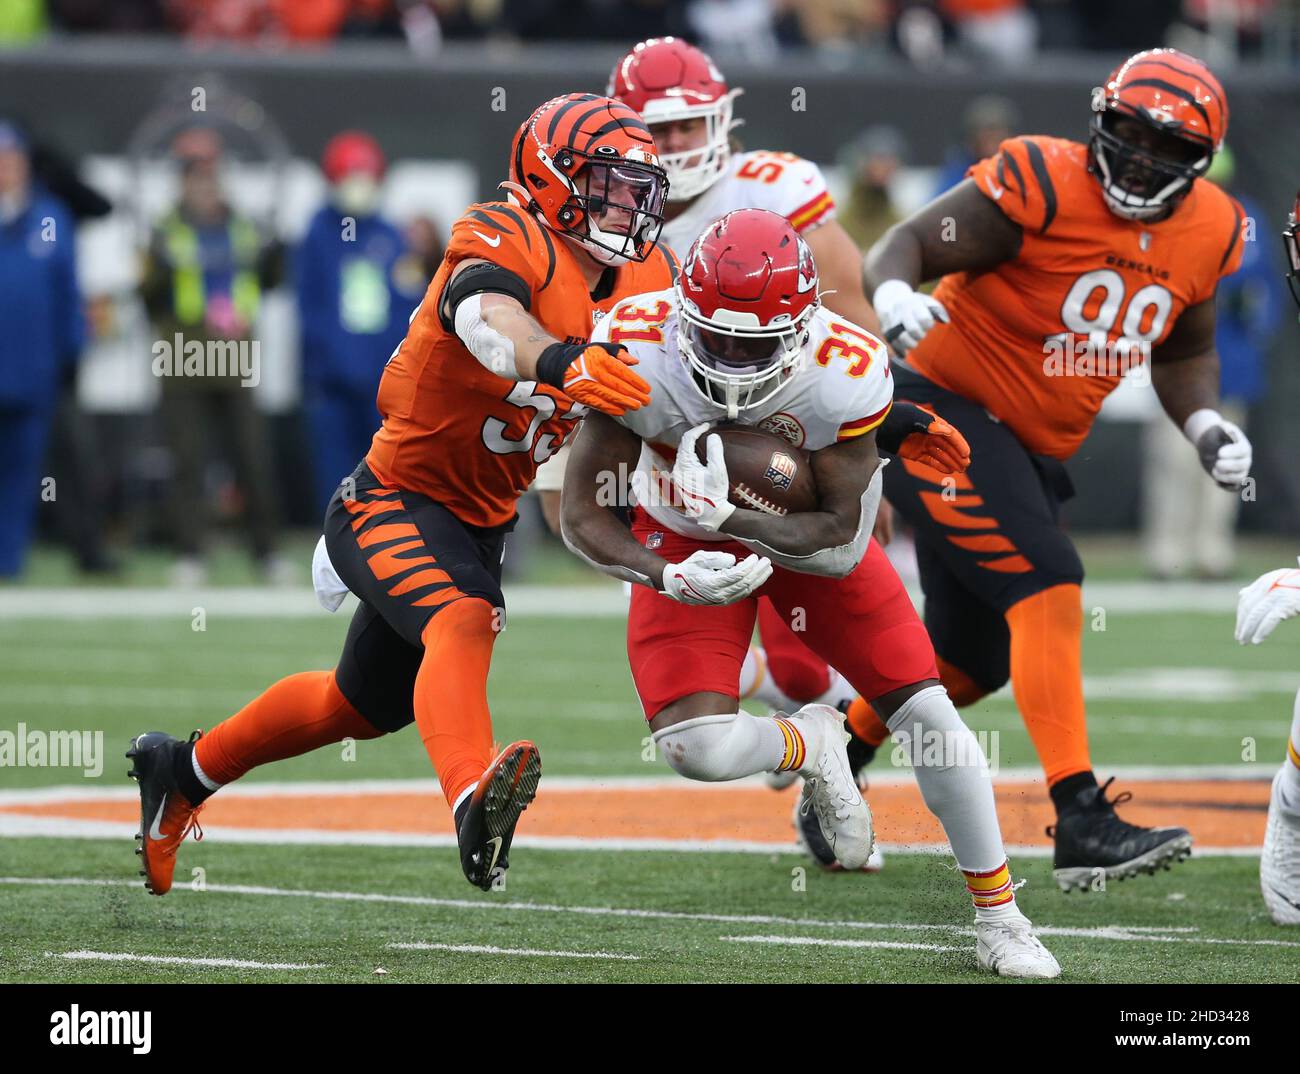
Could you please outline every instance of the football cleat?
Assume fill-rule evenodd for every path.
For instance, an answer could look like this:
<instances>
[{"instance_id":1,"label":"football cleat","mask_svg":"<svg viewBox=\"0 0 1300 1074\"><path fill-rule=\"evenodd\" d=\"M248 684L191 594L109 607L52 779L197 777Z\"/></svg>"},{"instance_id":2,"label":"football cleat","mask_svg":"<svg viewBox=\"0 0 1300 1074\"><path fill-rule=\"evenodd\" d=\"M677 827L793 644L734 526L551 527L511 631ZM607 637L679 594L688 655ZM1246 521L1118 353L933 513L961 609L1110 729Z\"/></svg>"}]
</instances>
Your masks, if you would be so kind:
<instances>
[{"instance_id":1,"label":"football cleat","mask_svg":"<svg viewBox=\"0 0 1300 1074\"><path fill-rule=\"evenodd\" d=\"M1113 777L1099 787L1090 787L1080 791L1073 803L1060 812L1056 824L1045 830L1055 841L1054 876L1062 891L1091 890L1099 878L1120 880L1143 873L1154 874L1159 867L1167 868L1191 856L1193 839L1190 833L1182 827L1146 828L1127 823L1117 816L1114 806L1130 800L1132 794L1126 791L1108 802L1104 794L1113 781Z\"/></svg>"},{"instance_id":2,"label":"football cleat","mask_svg":"<svg viewBox=\"0 0 1300 1074\"><path fill-rule=\"evenodd\" d=\"M1031 922L1017 910L1012 914L991 919L976 918L976 951L979 964L985 969L1005 977L1049 979L1059 976L1061 971L1056 959L1033 934Z\"/></svg>"},{"instance_id":3,"label":"football cleat","mask_svg":"<svg viewBox=\"0 0 1300 1074\"><path fill-rule=\"evenodd\" d=\"M829 872L846 872L844 866L838 861L822 833L814 811L803 812L801 798L794 803L792 819L798 846L816 865ZM875 843L866 863L857 872L878 873L883 867L884 858L880 845Z\"/></svg>"},{"instance_id":4,"label":"football cleat","mask_svg":"<svg viewBox=\"0 0 1300 1074\"><path fill-rule=\"evenodd\" d=\"M540 778L540 753L531 741L520 741L507 746L489 765L457 818L457 829L462 869L470 883L486 891L500 886L509 865L508 857L516 825L522 813L534 799Z\"/></svg>"},{"instance_id":5,"label":"football cleat","mask_svg":"<svg viewBox=\"0 0 1300 1074\"><path fill-rule=\"evenodd\" d=\"M197 842L204 834L196 819L205 805L192 806L176 786L173 770L176 751L187 744L163 732L148 732L134 738L125 756L134 762L127 775L137 781L141 799L141 825L136 837L139 843L135 853L140 856L145 888L152 894L161 896L171 890L177 850L192 829ZM203 733L197 729L189 738L189 743L196 742Z\"/></svg>"},{"instance_id":6,"label":"football cleat","mask_svg":"<svg viewBox=\"0 0 1300 1074\"><path fill-rule=\"evenodd\" d=\"M1280 786L1285 772L1280 770L1273 780L1260 867L1261 888L1265 904L1274 922L1280 925L1300 925L1300 813L1285 810L1281 801Z\"/></svg>"},{"instance_id":7,"label":"football cleat","mask_svg":"<svg viewBox=\"0 0 1300 1074\"><path fill-rule=\"evenodd\" d=\"M803 736L808 758L800 771L805 780L798 808L803 816L813 812L826 845L845 869L858 870L868 863L874 844L874 828L870 810L859 790L844 749L849 737L844 727L842 714L829 706L812 704L806 706L787 718Z\"/></svg>"}]
</instances>

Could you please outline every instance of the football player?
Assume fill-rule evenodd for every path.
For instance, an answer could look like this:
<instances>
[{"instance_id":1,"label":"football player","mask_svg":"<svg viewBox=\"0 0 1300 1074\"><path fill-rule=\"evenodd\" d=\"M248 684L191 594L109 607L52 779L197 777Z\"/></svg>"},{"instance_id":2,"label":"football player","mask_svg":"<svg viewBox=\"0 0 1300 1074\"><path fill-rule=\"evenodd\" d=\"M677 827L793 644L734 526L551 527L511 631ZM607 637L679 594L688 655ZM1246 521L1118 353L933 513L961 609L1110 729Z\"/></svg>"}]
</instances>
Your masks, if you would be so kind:
<instances>
[{"instance_id":1,"label":"football player","mask_svg":"<svg viewBox=\"0 0 1300 1074\"><path fill-rule=\"evenodd\" d=\"M1300 925L1300 692L1296 698L1286 757L1272 783L1260 872L1262 895L1273 920L1280 925ZM1240 644L1260 644L1281 621L1300 615L1300 569L1284 568L1266 573L1240 591L1235 637ZM1293 296L1300 306L1300 242L1296 236L1300 222L1300 194L1283 233L1289 263L1286 277Z\"/></svg>"},{"instance_id":2,"label":"football player","mask_svg":"<svg viewBox=\"0 0 1300 1074\"><path fill-rule=\"evenodd\" d=\"M1060 969L1016 905L984 755L940 684L928 635L880 545L869 539L882 485L875 433L891 406L891 379L885 345L857 325L821 307L812 250L787 219L763 209L741 209L710 225L690 250L676 286L626 300L600 323L594 338L629 347L652 390L649 405L620 415L589 414L575 441L564 484L561 513L565 542L599 569L633 584L627 647L633 678L656 745L672 768L690 779L719 782L771 771L795 771L805 778L800 808L814 815L826 844L847 869L863 866L875 841L871 819L848 764L842 715L833 708L812 703L787 716L756 717L739 709L739 680L761 595L785 615L806 609L807 642L819 658L842 671L904 742L935 737L945 748L918 754L914 766L926 802L943 823L976 908L977 955L984 968L1009 976L1054 977ZM712 422L727 421L758 426L779 412L800 425L820 499L816 510L779 516L733 504L719 436L708 436L705 463L697 455L697 442ZM631 529L607 511L608 475L633 471Z\"/></svg>"},{"instance_id":3,"label":"football player","mask_svg":"<svg viewBox=\"0 0 1300 1074\"><path fill-rule=\"evenodd\" d=\"M733 152L731 134L740 121L733 117L733 101L743 91L731 88L708 55L684 41L672 37L644 40L627 53L612 69L607 93L637 110L650 128L671 185L661 240L682 256L707 225L731 210L760 207L783 215L807 241L818 264L830 310L873 331L879 326L862 289L859 250L835 218L835 206L818 165L792 154L763 151ZM751 646L742 670L741 697L757 699L775 710L789 711L814 701L846 709L855 695L844 676L816 656L767 599L759 602L758 624L763 646ZM907 403L894 407L876 435L880 448L927 463L947 473L961 473L970 455L960 432L934 414ZM562 456L541 469L537 485L548 522L554 530L564 466ZM883 740L883 722L858 720L868 740L859 739L856 726L849 750L855 774ZM825 868L836 866L810 815L795 820L801 844ZM799 440L800 427L781 412L769 417L766 429ZM888 507L882 503L876 536L888 541ZM786 787L797 777L786 772L771 777L773 787ZM877 870L883 861L878 850L866 868Z\"/></svg>"},{"instance_id":4,"label":"football player","mask_svg":"<svg viewBox=\"0 0 1300 1074\"><path fill-rule=\"evenodd\" d=\"M888 340L909 362L897 371L897 395L935 408L960 427L972 446L971 467L955 479L907 459L886 471L886 494L915 530L928 625L944 682L958 705L971 704L1009 681L1044 770L1058 818L1053 829L1056 877L1062 888L1097 889L1101 880L1154 871L1190 854L1191 835L1181 827L1146 829L1123 821L1094 776L1088 748L1081 669L1083 564L1057 518L1072 489L1064 465L1087 435L1101 403L1129 368L1145 360L1162 405L1226 495L1240 494L1251 466L1251 446L1242 431L1219 414L1214 299L1217 282L1241 262L1243 212L1233 198L1202 178L1224 140L1229 114L1222 86L1203 63L1173 49L1154 49L1131 56L1094 92L1091 136L1087 144L1039 135L1007 139L995 155L972 166L965 181L889 231L869 252L865 272ZM932 297L916 287L942 277Z\"/></svg>"},{"instance_id":5,"label":"football player","mask_svg":"<svg viewBox=\"0 0 1300 1074\"><path fill-rule=\"evenodd\" d=\"M540 106L516 133L509 163L508 200L474 205L454 224L446 255L383 375L377 399L383 421L363 462L338 488L327 511L317 575L337 578L360 599L337 668L294 675L277 683L228 720L184 743L158 731L137 736L130 751L142 799L141 848L146 886L157 895L170 889L177 848L212 793L255 767L350 738L371 739L415 722L455 819L462 867L469 882L487 890L504 874L516 821L533 797L540 777L539 753L532 742L514 742L495 756L485 687L494 640L504 624L500 574L504 540L516 521L515 503L539 464L569 436L588 407L619 416L648 402L650 385L632 369L637 361L618 343L588 343L595 317L629 295L670 286L675 264L656 244L668 185L645 123L623 104L591 94L568 94Z\"/></svg>"}]
</instances>

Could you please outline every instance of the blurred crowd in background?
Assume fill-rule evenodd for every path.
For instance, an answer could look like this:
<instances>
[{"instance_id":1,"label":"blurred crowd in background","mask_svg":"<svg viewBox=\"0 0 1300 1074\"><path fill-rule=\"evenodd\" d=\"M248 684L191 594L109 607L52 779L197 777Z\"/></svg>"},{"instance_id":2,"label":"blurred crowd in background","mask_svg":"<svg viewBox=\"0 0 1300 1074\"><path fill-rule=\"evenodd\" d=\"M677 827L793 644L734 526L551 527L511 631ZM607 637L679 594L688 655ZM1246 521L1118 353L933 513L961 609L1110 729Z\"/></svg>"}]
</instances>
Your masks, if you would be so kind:
<instances>
[{"instance_id":1,"label":"blurred crowd in background","mask_svg":"<svg viewBox=\"0 0 1300 1074\"><path fill-rule=\"evenodd\" d=\"M1038 50L1071 49L1129 51L1159 40L1195 49L1198 40L1210 40L1219 54L1292 54L1295 28L1294 0L988 0L6 0L0 7L0 41L32 40L49 33L175 33L200 42L234 41L269 45L318 45L337 39L405 38L417 53L432 54L444 40L495 39L623 42L666 33L689 37L714 50L762 55L793 46L834 51L894 51L920 64L939 62L950 52L1009 65L1025 61Z\"/></svg>"}]
</instances>

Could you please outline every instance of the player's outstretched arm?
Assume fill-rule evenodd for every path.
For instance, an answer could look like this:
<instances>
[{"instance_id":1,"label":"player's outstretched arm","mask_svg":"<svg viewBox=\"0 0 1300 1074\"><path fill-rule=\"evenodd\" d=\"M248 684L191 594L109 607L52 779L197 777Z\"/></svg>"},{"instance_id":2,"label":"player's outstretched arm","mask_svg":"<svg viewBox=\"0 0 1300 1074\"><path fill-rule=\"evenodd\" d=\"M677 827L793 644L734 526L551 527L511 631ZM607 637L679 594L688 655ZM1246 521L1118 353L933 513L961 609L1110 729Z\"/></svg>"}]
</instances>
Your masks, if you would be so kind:
<instances>
[{"instance_id":1,"label":"player's outstretched arm","mask_svg":"<svg viewBox=\"0 0 1300 1074\"><path fill-rule=\"evenodd\" d=\"M812 453L811 464L819 495L818 510L777 516L736 506L725 514L717 529L746 542L750 547L777 555L781 564L802 572L842 577L850 573L865 554L879 501L881 483L878 473L880 462L873 431L841 444L832 445ZM719 469L722 454L720 438L705 442L710 464L700 464L695 454L695 436L688 434L682 441L677 456L684 467L697 466L720 473L724 499L727 486L725 463Z\"/></svg>"},{"instance_id":2,"label":"player's outstretched arm","mask_svg":"<svg viewBox=\"0 0 1300 1074\"><path fill-rule=\"evenodd\" d=\"M884 337L900 354L912 349L937 321L947 321L947 312L939 302L915 289L921 284L956 271L985 271L1018 255L1023 231L969 178L891 228L867 253L864 266L864 286L880 322Z\"/></svg>"},{"instance_id":3,"label":"player's outstretched arm","mask_svg":"<svg viewBox=\"0 0 1300 1074\"><path fill-rule=\"evenodd\" d=\"M603 572L635 584L646 585L679 602L700 605L726 605L745 598L761 586L771 574L771 562L755 554L738 561L730 552L698 550L679 563L672 563L644 549L610 507L627 502L628 475L634 472L640 452L640 437L608 417L597 413L588 415L572 446L561 501L561 527L564 540L573 552Z\"/></svg>"},{"instance_id":4,"label":"player's outstretched arm","mask_svg":"<svg viewBox=\"0 0 1300 1074\"><path fill-rule=\"evenodd\" d=\"M1215 305L1212 297L1183 311L1174 324L1164 342L1153 349L1151 357L1152 383L1165 411L1198 451L1203 468L1226 490L1237 490L1248 477L1252 460L1252 448L1243 431L1218 413L1220 377L1219 361L1215 347Z\"/></svg>"},{"instance_id":5,"label":"player's outstretched arm","mask_svg":"<svg viewBox=\"0 0 1300 1074\"><path fill-rule=\"evenodd\" d=\"M527 284L513 272L482 259L463 260L449 278L441 299L444 319L453 325L457 335L474 357L494 374L512 379L537 381L559 388L577 402L618 416L649 401L649 385L630 368L637 362L624 348L611 344L574 344L555 339L526 309L531 293Z\"/></svg>"}]
</instances>

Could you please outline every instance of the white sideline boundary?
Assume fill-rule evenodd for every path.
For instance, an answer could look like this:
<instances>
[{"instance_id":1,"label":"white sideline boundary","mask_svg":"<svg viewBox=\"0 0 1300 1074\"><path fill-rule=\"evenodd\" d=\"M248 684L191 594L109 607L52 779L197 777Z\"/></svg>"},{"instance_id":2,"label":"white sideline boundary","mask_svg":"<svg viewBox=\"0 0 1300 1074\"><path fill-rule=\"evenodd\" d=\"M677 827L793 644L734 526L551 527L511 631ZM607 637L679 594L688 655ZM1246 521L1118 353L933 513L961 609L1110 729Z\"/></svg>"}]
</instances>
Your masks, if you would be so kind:
<instances>
[{"instance_id":1,"label":"white sideline boundary","mask_svg":"<svg viewBox=\"0 0 1300 1074\"><path fill-rule=\"evenodd\" d=\"M346 846L409 848L456 848L457 842L453 835L384 832L204 827L204 839L234 845ZM772 855L801 853L794 842L761 842L757 841L594 838L562 836L531 836L517 835L513 845L533 850L600 852L742 853ZM0 814L0 838L72 838L133 841L139 823L130 823ZM947 843L912 844L881 842L879 846L885 854L913 854L950 855ZM1259 858L1261 847L1237 847L1195 846L1194 857L1230 857ZM1005 848L1010 858L1049 858L1054 850L1050 845L1009 845Z\"/></svg>"},{"instance_id":2,"label":"white sideline boundary","mask_svg":"<svg viewBox=\"0 0 1300 1074\"><path fill-rule=\"evenodd\" d=\"M209 617L292 619L327 616L310 589L257 587L137 588L19 587L0 591L0 620L74 620L176 618L190 619L196 606L204 608ZM1164 612L1233 614L1240 585L1233 583L1154 583L1135 581L1085 583L1083 594L1085 611L1103 607L1108 612L1146 614ZM597 583L590 585L517 585L504 588L508 615L523 618L625 618L628 602L621 586ZM335 617L345 623L355 603L350 596ZM908 590L915 604L921 605L921 592Z\"/></svg>"},{"instance_id":3,"label":"white sideline boundary","mask_svg":"<svg viewBox=\"0 0 1300 1074\"><path fill-rule=\"evenodd\" d=\"M44 957L87 961L134 962L214 968L262 969L271 970L307 970L328 968L326 964L286 963L271 963L229 958L144 955L127 952L106 952L86 950L63 952L46 952Z\"/></svg>"},{"instance_id":4,"label":"white sideline boundary","mask_svg":"<svg viewBox=\"0 0 1300 1074\"><path fill-rule=\"evenodd\" d=\"M387 945L390 949L421 951L444 951L449 952L515 956L536 956L584 959L639 961L641 957L624 953L571 951L523 948L505 948L492 945L457 944L429 942L394 942Z\"/></svg>"},{"instance_id":5,"label":"white sideline boundary","mask_svg":"<svg viewBox=\"0 0 1300 1074\"><path fill-rule=\"evenodd\" d=\"M619 907L541 903L517 901L498 901L489 895L477 900L439 897L304 889L288 889L246 885L206 884L205 893L387 904L436 908L567 915L583 917L691 922L726 925L837 929L853 931L920 931L973 938L974 926L953 924L798 918L769 915L745 915L663 910L646 907ZM1044 935L1066 935L1115 942L1211 943L1225 945L1300 948L1300 941L1203 938L1195 926L1140 926L1108 924L1091 928L1035 927L1035 932ZM136 887L136 881L78 877L24 877L0 876L0 886L31 887ZM186 891L182 885L173 892Z\"/></svg>"}]
</instances>

